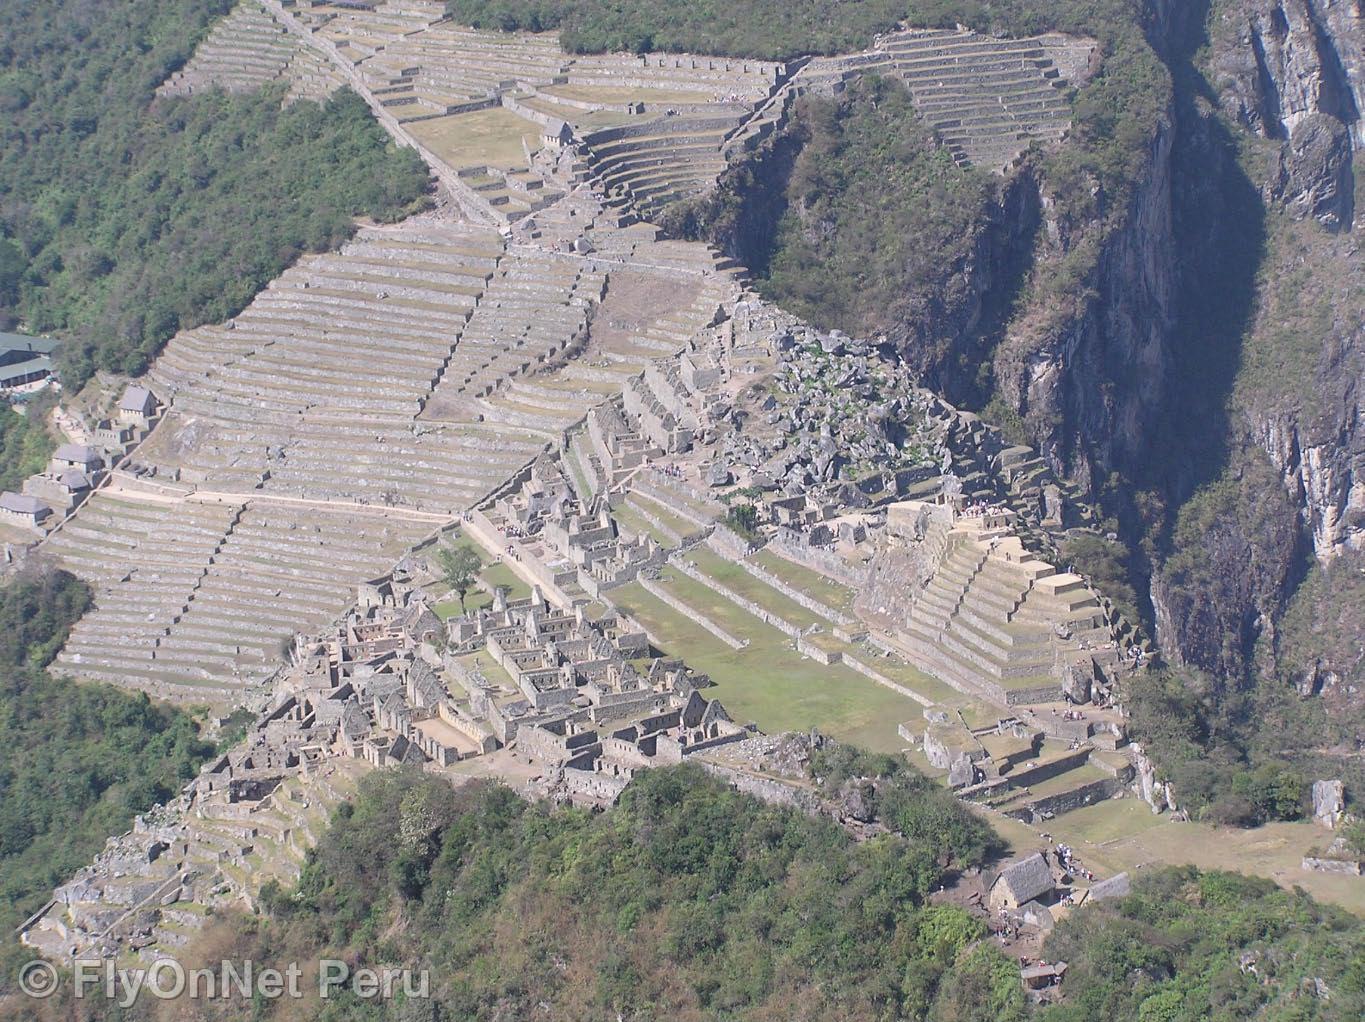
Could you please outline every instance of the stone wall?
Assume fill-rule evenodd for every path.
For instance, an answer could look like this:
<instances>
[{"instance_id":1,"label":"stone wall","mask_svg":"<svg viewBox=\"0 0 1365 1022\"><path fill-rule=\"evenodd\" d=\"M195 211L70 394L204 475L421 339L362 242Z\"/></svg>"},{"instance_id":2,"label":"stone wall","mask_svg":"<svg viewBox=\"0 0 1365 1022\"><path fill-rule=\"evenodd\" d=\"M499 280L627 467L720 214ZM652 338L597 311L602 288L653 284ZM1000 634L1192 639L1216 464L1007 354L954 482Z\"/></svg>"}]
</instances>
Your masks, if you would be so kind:
<instances>
[{"instance_id":1,"label":"stone wall","mask_svg":"<svg viewBox=\"0 0 1365 1022\"><path fill-rule=\"evenodd\" d=\"M716 763L699 760L700 765L709 773L727 782L740 792L751 795L769 803L793 808L813 816L821 813L819 800L813 793L775 779L757 776Z\"/></svg>"},{"instance_id":2,"label":"stone wall","mask_svg":"<svg viewBox=\"0 0 1365 1022\"><path fill-rule=\"evenodd\" d=\"M747 645L747 641L735 637L718 624L698 612L698 610L682 601L656 582L641 575L639 581L643 589L663 602L671 608L702 627L733 649L741 649Z\"/></svg>"},{"instance_id":3,"label":"stone wall","mask_svg":"<svg viewBox=\"0 0 1365 1022\"><path fill-rule=\"evenodd\" d=\"M706 575L682 558L674 558L669 561L670 566L687 576L718 593L726 599L791 638L799 641L804 633L800 627L736 592L717 580Z\"/></svg>"},{"instance_id":4,"label":"stone wall","mask_svg":"<svg viewBox=\"0 0 1365 1022\"><path fill-rule=\"evenodd\" d=\"M841 658L843 664L881 685L890 689L926 707L933 705L933 701L918 693L894 681L857 657L845 655Z\"/></svg>"},{"instance_id":5,"label":"stone wall","mask_svg":"<svg viewBox=\"0 0 1365 1022\"><path fill-rule=\"evenodd\" d=\"M1358 876L1365 875L1365 863L1355 860L1332 859L1315 856L1306 856L1302 859L1301 866L1305 871L1321 872L1344 875Z\"/></svg>"},{"instance_id":6,"label":"stone wall","mask_svg":"<svg viewBox=\"0 0 1365 1022\"><path fill-rule=\"evenodd\" d=\"M739 566L785 596L804 608L838 625L846 627L855 627L858 623L841 612L797 589L760 565L748 560L739 561Z\"/></svg>"},{"instance_id":7,"label":"stone wall","mask_svg":"<svg viewBox=\"0 0 1365 1022\"><path fill-rule=\"evenodd\" d=\"M803 543L797 533L781 527L766 545L775 553L827 576L840 583L859 590L868 584L867 569L858 569L834 553Z\"/></svg>"},{"instance_id":8,"label":"stone wall","mask_svg":"<svg viewBox=\"0 0 1365 1022\"><path fill-rule=\"evenodd\" d=\"M1068 791L1035 800L1022 809L1010 811L1007 815L1025 822L1034 822L1049 813L1059 815L1112 797L1124 789L1124 784L1116 779L1105 778L1091 782Z\"/></svg>"},{"instance_id":9,"label":"stone wall","mask_svg":"<svg viewBox=\"0 0 1365 1022\"><path fill-rule=\"evenodd\" d=\"M746 557L757 548L725 524L717 523L713 532L707 540L707 545L717 553L724 557L738 559Z\"/></svg>"}]
</instances>

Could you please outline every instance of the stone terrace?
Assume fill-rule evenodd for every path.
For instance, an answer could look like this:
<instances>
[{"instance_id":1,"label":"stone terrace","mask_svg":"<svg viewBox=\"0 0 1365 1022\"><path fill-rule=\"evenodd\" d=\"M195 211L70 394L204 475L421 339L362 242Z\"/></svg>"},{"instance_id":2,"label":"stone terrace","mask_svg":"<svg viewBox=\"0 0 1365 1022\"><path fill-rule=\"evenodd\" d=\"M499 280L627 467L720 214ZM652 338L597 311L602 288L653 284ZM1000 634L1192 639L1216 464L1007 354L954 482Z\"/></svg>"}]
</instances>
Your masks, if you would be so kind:
<instances>
[{"instance_id":1,"label":"stone terrace","mask_svg":"<svg viewBox=\"0 0 1365 1022\"><path fill-rule=\"evenodd\" d=\"M665 116L624 126L604 129L585 136L594 182L611 202L630 202L646 219L657 215L672 202L708 191L728 164L722 150L728 135L741 126L750 109L738 104L723 104L702 115Z\"/></svg>"},{"instance_id":2,"label":"stone terrace","mask_svg":"<svg viewBox=\"0 0 1365 1022\"><path fill-rule=\"evenodd\" d=\"M252 0L245 0L212 29L185 66L157 89L158 95L187 95L206 88L218 87L231 91L249 91L282 77L294 54L297 44L268 12Z\"/></svg>"},{"instance_id":3,"label":"stone terrace","mask_svg":"<svg viewBox=\"0 0 1365 1022\"><path fill-rule=\"evenodd\" d=\"M873 559L868 587L859 594L858 613L881 636L920 667L969 694L999 705L1060 701L1065 693L1076 702L1087 702L1099 668L1113 668L1120 655L1098 596L1080 576L1059 571L1023 546L1013 532L1014 513L1002 509L973 514L956 512L945 506L909 501L891 507L888 542Z\"/></svg>"},{"instance_id":4,"label":"stone terrace","mask_svg":"<svg viewBox=\"0 0 1365 1022\"><path fill-rule=\"evenodd\" d=\"M189 95L210 88L221 88L231 92L247 92L281 79L291 82L289 99L324 99L341 85L340 78L318 54L300 45L272 15L253 0L245 0L216 25L196 49L190 61L158 88L157 94L163 96Z\"/></svg>"},{"instance_id":5,"label":"stone terrace","mask_svg":"<svg viewBox=\"0 0 1365 1022\"><path fill-rule=\"evenodd\" d=\"M360 65L360 71L382 104L403 121L444 114L471 103L490 99L500 92L516 85L547 85L562 79L568 60L553 35L510 35L480 32L444 24L394 41Z\"/></svg>"},{"instance_id":6,"label":"stone terrace","mask_svg":"<svg viewBox=\"0 0 1365 1022\"><path fill-rule=\"evenodd\" d=\"M46 544L64 567L89 580L96 589L96 606L76 626L55 667L80 677L133 686L164 697L216 701L241 695L243 689L265 681L281 663L280 643L298 631L318 627L336 614L357 582L383 572L406 548L429 531L429 524L336 509L258 504L138 501L139 493L99 493Z\"/></svg>"},{"instance_id":7,"label":"stone terrace","mask_svg":"<svg viewBox=\"0 0 1365 1022\"><path fill-rule=\"evenodd\" d=\"M889 56L890 66L911 90L917 109L961 162L997 171L1007 167L1034 141L1046 143L1058 140L1068 131L1071 115L1067 83L1040 39L995 39L967 31L911 31L889 34L878 41L877 49Z\"/></svg>"},{"instance_id":8,"label":"stone terrace","mask_svg":"<svg viewBox=\"0 0 1365 1022\"><path fill-rule=\"evenodd\" d=\"M606 270L584 260L523 248L505 257L464 330L453 356L432 396L426 419L477 420L489 411L481 402L513 378L563 359L580 347L586 338L589 310L601 301L606 285ZM503 422L537 431L557 432L552 412L516 414L509 411L500 417Z\"/></svg>"},{"instance_id":9,"label":"stone terrace","mask_svg":"<svg viewBox=\"0 0 1365 1022\"><path fill-rule=\"evenodd\" d=\"M399 227L366 229L339 253L308 257L278 279L229 325L186 332L175 339L153 369L152 378L172 401L168 425L140 455L148 462L179 473L179 479L219 490L261 490L318 498L407 505L447 513L472 503L532 456L541 441L511 432L493 433L472 418L464 429L419 428L414 422L434 393L446 391L446 380L487 348L484 333L477 330L464 350L465 328L490 281L504 282L502 242L494 232L435 220L418 220ZM513 369L511 357L500 357L486 376Z\"/></svg>"},{"instance_id":10,"label":"stone terrace","mask_svg":"<svg viewBox=\"0 0 1365 1022\"><path fill-rule=\"evenodd\" d=\"M866 71L896 75L909 87L919 112L960 162L996 172L1006 171L1031 144L1056 142L1067 133L1071 118L1069 91L1092 73L1097 44L1092 40L1052 34L1018 39L993 38L967 30L933 30L909 29L880 36L873 49L859 54L814 59L800 70L795 80L800 89L829 90Z\"/></svg>"}]
</instances>

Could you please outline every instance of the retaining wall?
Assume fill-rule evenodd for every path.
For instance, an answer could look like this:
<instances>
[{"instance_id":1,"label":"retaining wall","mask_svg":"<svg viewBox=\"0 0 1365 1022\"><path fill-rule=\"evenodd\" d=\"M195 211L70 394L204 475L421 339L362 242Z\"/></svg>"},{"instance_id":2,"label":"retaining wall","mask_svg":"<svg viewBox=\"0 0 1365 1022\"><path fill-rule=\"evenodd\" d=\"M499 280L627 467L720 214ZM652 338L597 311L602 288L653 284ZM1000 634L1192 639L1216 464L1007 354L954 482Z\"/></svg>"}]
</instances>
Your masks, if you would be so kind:
<instances>
[{"instance_id":1,"label":"retaining wall","mask_svg":"<svg viewBox=\"0 0 1365 1022\"><path fill-rule=\"evenodd\" d=\"M735 650L747 647L747 640L742 640L734 636L691 606L676 597L651 579L641 576L639 582L644 590L659 599L671 608L699 625ZM658 645L651 636L651 642Z\"/></svg>"}]
</instances>

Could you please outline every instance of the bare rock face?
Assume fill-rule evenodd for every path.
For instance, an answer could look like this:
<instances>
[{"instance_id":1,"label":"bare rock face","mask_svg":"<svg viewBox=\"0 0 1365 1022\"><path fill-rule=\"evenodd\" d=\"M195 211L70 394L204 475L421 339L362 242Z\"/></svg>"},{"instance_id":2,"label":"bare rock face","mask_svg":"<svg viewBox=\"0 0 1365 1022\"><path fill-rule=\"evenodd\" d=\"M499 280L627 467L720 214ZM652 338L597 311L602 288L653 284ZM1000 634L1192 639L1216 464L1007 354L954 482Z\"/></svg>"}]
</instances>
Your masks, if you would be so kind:
<instances>
[{"instance_id":1,"label":"bare rock face","mask_svg":"<svg viewBox=\"0 0 1365 1022\"><path fill-rule=\"evenodd\" d=\"M1357 145L1365 144L1365 127L1359 118L1365 103L1365 27L1357 0L1244 0L1228 4L1222 16L1222 42L1216 43L1213 64L1221 105L1249 128L1268 138L1288 139L1301 122L1315 113L1325 113L1350 126Z\"/></svg>"},{"instance_id":2,"label":"bare rock face","mask_svg":"<svg viewBox=\"0 0 1365 1022\"><path fill-rule=\"evenodd\" d=\"M1179 556L1171 557L1154 576L1151 590L1159 642L1173 663L1206 671L1215 687L1247 675L1250 652L1261 636L1270 634L1284 604L1298 556L1296 512L1267 459L1253 452L1237 467L1236 480L1210 489L1187 526L1199 542L1186 541Z\"/></svg>"},{"instance_id":3,"label":"bare rock face","mask_svg":"<svg viewBox=\"0 0 1365 1022\"><path fill-rule=\"evenodd\" d=\"M1352 145L1349 131L1342 122L1327 114L1311 113L1299 120L1286 143L1282 147L1266 189L1269 199L1281 202L1297 220L1312 216L1330 230L1350 228L1353 211Z\"/></svg>"},{"instance_id":4,"label":"bare rock face","mask_svg":"<svg viewBox=\"0 0 1365 1022\"><path fill-rule=\"evenodd\" d=\"M1358 0L1234 0L1225 7L1215 34L1211 66L1221 107L1249 129L1266 138L1284 141L1263 189L1269 201L1281 201L1295 218L1313 217L1331 230L1350 229L1353 213L1352 151L1365 145L1365 21Z\"/></svg>"},{"instance_id":5,"label":"bare rock face","mask_svg":"<svg viewBox=\"0 0 1365 1022\"><path fill-rule=\"evenodd\" d=\"M1339 780L1316 780L1312 786L1313 816L1315 822L1333 829L1341 819L1344 812L1344 794L1343 781Z\"/></svg>"}]
</instances>

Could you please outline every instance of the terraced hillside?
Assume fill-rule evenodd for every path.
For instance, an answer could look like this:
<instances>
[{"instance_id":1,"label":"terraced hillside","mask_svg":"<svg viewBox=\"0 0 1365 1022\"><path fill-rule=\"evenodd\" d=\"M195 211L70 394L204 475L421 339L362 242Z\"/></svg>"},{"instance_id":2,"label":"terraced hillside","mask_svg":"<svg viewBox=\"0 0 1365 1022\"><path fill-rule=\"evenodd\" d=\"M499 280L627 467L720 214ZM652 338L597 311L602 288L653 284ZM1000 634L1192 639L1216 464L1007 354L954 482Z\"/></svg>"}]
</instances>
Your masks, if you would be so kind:
<instances>
[{"instance_id":1,"label":"terraced hillside","mask_svg":"<svg viewBox=\"0 0 1365 1022\"><path fill-rule=\"evenodd\" d=\"M506 36L463 29L445 23L393 41L359 65L362 74L382 101L403 122L450 113L462 106L489 100L511 82L526 85L548 85L562 78L568 59L553 36ZM334 21L321 30L331 36L336 30Z\"/></svg>"},{"instance_id":2,"label":"terraced hillside","mask_svg":"<svg viewBox=\"0 0 1365 1022\"><path fill-rule=\"evenodd\" d=\"M431 527L431 523L316 506L159 499L159 495L131 488L100 492L46 544L61 564L92 583L96 606L78 622L54 667L63 673L140 689L161 697L198 702L237 702L272 675L283 661L282 647L296 632L326 624L353 593L356 581L382 573Z\"/></svg>"},{"instance_id":3,"label":"terraced hillside","mask_svg":"<svg viewBox=\"0 0 1365 1022\"><path fill-rule=\"evenodd\" d=\"M358 582L382 574L408 548L498 487L653 358L674 354L713 320L735 283L702 246L656 241L653 229L615 229L605 217L592 258L505 242L496 231L426 214L398 226L365 228L337 253L303 258L231 322L181 333L153 367L148 381L169 408L128 465L45 544L64 564L96 585L96 608L78 624L56 668L188 701L242 701L282 663L282 645L297 631L314 630L344 609Z\"/></svg>"},{"instance_id":4,"label":"terraced hillside","mask_svg":"<svg viewBox=\"0 0 1365 1022\"><path fill-rule=\"evenodd\" d=\"M917 112L935 131L960 164L1005 173L1031 144L1052 145L1063 137L1071 125L1071 92L1093 73L1098 50L1095 41L1055 33L1016 39L996 38L963 28L952 30L907 29L882 35L865 53L812 59L797 75L797 85L817 92L839 87L859 75L873 73L894 76L910 90Z\"/></svg>"},{"instance_id":5,"label":"terraced hillside","mask_svg":"<svg viewBox=\"0 0 1365 1022\"><path fill-rule=\"evenodd\" d=\"M117 479L48 542L55 555L97 585L96 609L75 631L58 667L180 698L239 699L278 666L282 641L341 612L355 583L383 571L407 546L485 498L655 359L676 354L733 298L735 269L703 246L662 240L644 218L713 185L730 150L774 128L794 91L828 77L831 67L676 55L567 56L554 36L474 32L443 21L441 4L416 0L341 5L248 0L221 23L164 91L186 91L208 82L239 89L290 76L296 95L325 90L335 77L359 88L394 138L418 146L467 215L428 214L392 227L366 227L339 252L303 257L230 322L180 333L153 366L148 381L168 409ZM844 76L865 67L895 69L927 112L977 104L971 117L933 122L964 159L1002 162L1030 139L1064 131L1064 80L1055 63L1078 60L1068 40L1003 42L962 32L897 33L835 69Z\"/></svg>"},{"instance_id":6,"label":"terraced hillside","mask_svg":"<svg viewBox=\"0 0 1365 1022\"><path fill-rule=\"evenodd\" d=\"M910 88L918 111L961 162L991 170L1007 168L1030 144L1060 141L1070 125L1069 82L1054 62L1050 47L1072 56L1063 36L1014 40L996 39L968 31L910 31L888 35L880 40L877 49L888 56L890 69Z\"/></svg>"},{"instance_id":7,"label":"terraced hillside","mask_svg":"<svg viewBox=\"0 0 1365 1022\"><path fill-rule=\"evenodd\" d=\"M495 232L429 219L392 228L367 229L338 253L307 258L285 273L231 323L180 335L154 367L150 379L174 401L166 424L139 457L186 482L215 487L409 507L451 513L496 486L512 467L528 459L543 441L515 430L491 431L472 418L458 428L419 428L414 423L429 399L464 359L463 332L490 281L506 279L501 240ZM550 298L567 306L569 295Z\"/></svg>"},{"instance_id":8,"label":"terraced hillside","mask_svg":"<svg viewBox=\"0 0 1365 1022\"><path fill-rule=\"evenodd\" d=\"M212 918L214 909L255 906L263 887L271 881L286 883L295 880L309 850L317 844L328 823L328 807L354 795L361 764L354 761L339 761L320 770L288 778L248 811L225 790L199 791L140 817L131 831L111 839L96 861L56 891L54 907L24 934L30 946L57 960L122 950L147 963L178 953Z\"/></svg>"},{"instance_id":9,"label":"terraced hillside","mask_svg":"<svg viewBox=\"0 0 1365 1022\"><path fill-rule=\"evenodd\" d=\"M290 98L322 99L339 87L342 81L326 62L296 39L264 8L254 0L244 0L231 13L215 26L184 67L161 85L157 91L162 96L189 95L212 87L237 92L251 91L278 80L290 82Z\"/></svg>"}]
</instances>

